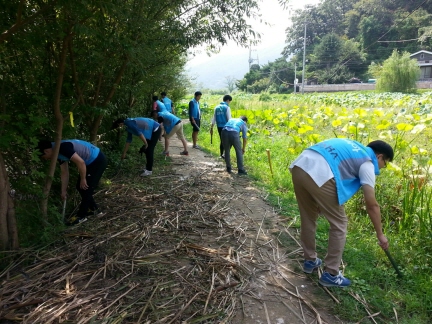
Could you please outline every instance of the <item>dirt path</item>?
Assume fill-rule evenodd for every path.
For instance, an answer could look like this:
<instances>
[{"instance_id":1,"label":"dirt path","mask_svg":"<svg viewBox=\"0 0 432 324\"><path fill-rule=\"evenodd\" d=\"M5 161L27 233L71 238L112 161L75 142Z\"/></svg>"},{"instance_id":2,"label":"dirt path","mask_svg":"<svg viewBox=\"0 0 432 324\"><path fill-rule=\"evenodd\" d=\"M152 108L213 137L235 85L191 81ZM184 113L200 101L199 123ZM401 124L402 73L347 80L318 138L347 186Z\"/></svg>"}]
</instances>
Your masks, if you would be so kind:
<instances>
[{"instance_id":1,"label":"dirt path","mask_svg":"<svg viewBox=\"0 0 432 324\"><path fill-rule=\"evenodd\" d=\"M333 302L329 294L324 294L324 290L317 285L317 274L307 277L301 270L302 252L294 232L286 227L286 219L276 213L274 209L266 203L262 193L254 187L248 177L240 176L235 173L229 175L225 170L225 164L223 160L215 158L199 150L189 149L190 156L186 158L174 153L180 151L182 147L178 140L173 140L170 149L173 166L176 174L185 179L199 175L205 181L209 181L223 192L223 196L218 199L212 210L234 230L235 241L212 236L206 236L205 243L208 247L216 249L228 244L236 251L239 259L248 259L250 266L248 266L249 275L247 289L242 289L237 296L240 300L240 304L231 323L270 323L274 324L291 323L314 323L314 319L319 323L343 323L329 312L328 308Z\"/></svg>"},{"instance_id":2,"label":"dirt path","mask_svg":"<svg viewBox=\"0 0 432 324\"><path fill-rule=\"evenodd\" d=\"M167 167L157 162L150 177L139 177L141 170L122 167L108 185L102 188L94 197L106 208L106 214L67 229L60 240L37 250L27 249L7 256L10 263L0 274L0 323L55 323L131 324L136 323L247 323L280 324L343 323L329 313L334 300L317 283L317 274L306 277L300 269L301 252L293 230L285 228L287 222L262 198L263 194L252 185L248 177L227 174L223 163L199 150L189 148L190 156L180 156L181 146L177 139L172 139ZM138 158L130 151L130 159ZM164 159L158 152L158 160Z\"/></svg>"}]
</instances>

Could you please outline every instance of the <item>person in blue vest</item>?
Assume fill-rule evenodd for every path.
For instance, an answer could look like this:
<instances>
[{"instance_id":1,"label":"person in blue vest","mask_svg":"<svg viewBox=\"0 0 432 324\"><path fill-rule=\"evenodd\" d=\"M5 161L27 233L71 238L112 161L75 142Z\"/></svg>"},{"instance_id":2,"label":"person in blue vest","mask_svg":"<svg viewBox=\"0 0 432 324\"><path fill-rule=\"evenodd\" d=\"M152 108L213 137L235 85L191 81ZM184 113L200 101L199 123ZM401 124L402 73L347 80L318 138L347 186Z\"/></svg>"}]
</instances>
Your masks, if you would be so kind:
<instances>
[{"instance_id":1,"label":"person in blue vest","mask_svg":"<svg viewBox=\"0 0 432 324\"><path fill-rule=\"evenodd\" d=\"M107 165L106 157L100 149L92 144L85 141L73 139L62 140L59 148L59 152L58 156L54 156L54 147L55 143L45 140L39 141L38 148L41 158L47 160L55 158L59 161L61 172L61 196L62 200L66 200L67 196L67 190L69 179L69 166L68 162L71 161L76 165L79 171L79 177L76 184L76 188L80 194L82 199L77 214L72 216L66 221L66 225L74 225L86 221L88 216L102 213L93 197L94 192Z\"/></svg>"},{"instance_id":2,"label":"person in blue vest","mask_svg":"<svg viewBox=\"0 0 432 324\"><path fill-rule=\"evenodd\" d=\"M170 98L167 97L167 93L165 92L161 92L161 97L162 101L164 104L168 112L169 112L175 115L174 105L173 104Z\"/></svg>"},{"instance_id":3,"label":"person in blue vest","mask_svg":"<svg viewBox=\"0 0 432 324\"><path fill-rule=\"evenodd\" d=\"M393 160L394 154L392 147L386 142L379 140L374 141L365 146L355 140L334 138L324 141L310 147L302 152L299 156L290 166L293 182L301 219L301 241L304 256L303 271L307 273L311 273L322 265L322 260L317 256L315 238L319 213L323 214L330 224L327 254L324 259L325 269L319 280L320 284L326 287L345 287L350 285L350 280L344 277L339 269L346 240L348 219L345 213L344 204L362 187L367 212L375 229L379 245L385 250L389 247L388 241L382 230L380 207L376 199L374 190L376 177L380 173L380 169L385 168L389 162Z\"/></svg>"},{"instance_id":4,"label":"person in blue vest","mask_svg":"<svg viewBox=\"0 0 432 324\"><path fill-rule=\"evenodd\" d=\"M240 175L247 175L243 165L243 156L245 152L246 148L247 140L247 117L243 116L239 118L230 118L223 128L221 132L221 137L225 153L225 159L227 171L228 173L232 173L232 170L230 158L230 150L233 145L236 153L238 173ZM240 138L240 133L242 133L243 142L241 145Z\"/></svg>"},{"instance_id":5,"label":"person in blue vest","mask_svg":"<svg viewBox=\"0 0 432 324\"><path fill-rule=\"evenodd\" d=\"M218 132L220 140L220 158L225 158L224 153L224 149L222 141L221 134L223 128L229 119L231 119L231 111L229 105L232 101L232 97L229 95L225 95L223 98L223 102L222 102L217 106L216 106L214 110L214 114L212 119L210 131L211 135L213 135L213 128L216 123L218 131Z\"/></svg>"},{"instance_id":6,"label":"person in blue vest","mask_svg":"<svg viewBox=\"0 0 432 324\"><path fill-rule=\"evenodd\" d=\"M114 129L122 126L126 126L127 134L128 132L125 146L122 154L121 159L124 159L132 141L133 135L138 136L144 144L139 153L144 153L146 157L146 166L141 176L148 176L152 175L152 169L154 161L154 150L160 136L161 132L161 128L159 123L150 118L140 117L135 118L119 119L113 123L112 129Z\"/></svg>"},{"instance_id":7,"label":"person in blue vest","mask_svg":"<svg viewBox=\"0 0 432 324\"><path fill-rule=\"evenodd\" d=\"M155 110L159 112L163 112L167 111L167 109L164 103L159 100L158 96L154 96L152 97L153 101L153 106L152 110Z\"/></svg>"},{"instance_id":8,"label":"person in blue vest","mask_svg":"<svg viewBox=\"0 0 432 324\"><path fill-rule=\"evenodd\" d=\"M200 149L200 148L197 144L198 134L200 130L200 121L201 117L200 104L199 102L201 98L202 94L200 91L196 91L194 95L194 97L189 103L189 107L188 111L189 117L190 122L193 128L192 134L193 148Z\"/></svg>"},{"instance_id":9,"label":"person in blue vest","mask_svg":"<svg viewBox=\"0 0 432 324\"><path fill-rule=\"evenodd\" d=\"M165 148L163 154L169 157L169 141L171 137L175 134L177 135L178 139L182 142L184 150L179 155L188 155L187 143L184 136L183 131L183 125L181 119L174 115L170 113L166 112L158 112L158 122L163 126L165 134L164 136L165 140Z\"/></svg>"}]
</instances>

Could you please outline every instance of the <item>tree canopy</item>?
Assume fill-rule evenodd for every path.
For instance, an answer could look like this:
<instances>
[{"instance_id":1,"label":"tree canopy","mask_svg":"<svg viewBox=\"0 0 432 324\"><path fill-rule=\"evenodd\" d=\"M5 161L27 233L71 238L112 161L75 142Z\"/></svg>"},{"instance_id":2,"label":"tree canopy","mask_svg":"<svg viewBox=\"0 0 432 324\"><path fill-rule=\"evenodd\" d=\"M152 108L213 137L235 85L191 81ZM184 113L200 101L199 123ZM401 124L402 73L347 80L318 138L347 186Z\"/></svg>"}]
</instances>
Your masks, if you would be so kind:
<instances>
[{"instance_id":1,"label":"tree canopy","mask_svg":"<svg viewBox=\"0 0 432 324\"><path fill-rule=\"evenodd\" d=\"M185 94L187 83L183 74L187 51L196 46L206 44L210 48L221 46L229 40L245 45L257 37L245 18L257 16L257 0L213 0L209 1L185 0L133 0L104 2L93 0L23 0L11 1L1 0L0 12L2 33L0 37L0 141L0 229L2 238L0 250L17 246L15 208L28 227L39 228L50 223L50 205L56 202L49 194L54 177L56 161L52 161L48 168L39 162L32 149L41 136L59 143L62 138L79 138L97 143L103 134L107 132L113 120L120 116L143 116L149 112L152 95L164 91L170 92L172 100L178 100ZM28 209L30 202L14 202L8 194L11 190L34 195L41 201L41 221L25 222L25 214L34 213L34 205Z\"/></svg>"},{"instance_id":2,"label":"tree canopy","mask_svg":"<svg viewBox=\"0 0 432 324\"><path fill-rule=\"evenodd\" d=\"M292 23L286 30L286 44L282 54L286 58L298 63L298 71L301 76L305 27L306 29L306 79L316 79L320 83L342 83L347 82L353 77L364 79L370 78L368 67L372 62L380 64L389 58L395 50L404 51L412 53L422 50L432 51L432 28L431 24L432 6L431 1L375 0L324 0L316 5L310 5L295 11L291 19ZM259 78L255 78L252 83L250 72L238 83L241 85L259 83ZM269 82L268 87L278 87L278 83ZM287 7L290 2L286 0L278 1Z\"/></svg>"}]
</instances>

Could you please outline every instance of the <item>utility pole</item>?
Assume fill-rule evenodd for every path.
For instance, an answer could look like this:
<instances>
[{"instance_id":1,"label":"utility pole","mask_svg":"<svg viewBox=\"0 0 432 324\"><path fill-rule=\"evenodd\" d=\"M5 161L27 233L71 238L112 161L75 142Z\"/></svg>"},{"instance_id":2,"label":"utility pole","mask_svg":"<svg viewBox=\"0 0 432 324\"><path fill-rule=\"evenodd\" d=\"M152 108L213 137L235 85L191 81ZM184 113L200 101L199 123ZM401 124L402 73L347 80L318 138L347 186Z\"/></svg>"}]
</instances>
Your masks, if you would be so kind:
<instances>
[{"instance_id":1,"label":"utility pole","mask_svg":"<svg viewBox=\"0 0 432 324\"><path fill-rule=\"evenodd\" d=\"M259 61L258 54L256 49L252 49L251 44L249 47L249 73L251 69L251 65L252 66L254 62L258 62L257 63L259 66ZM253 56L252 52L255 52L256 54L256 58L254 57Z\"/></svg>"},{"instance_id":2,"label":"utility pole","mask_svg":"<svg viewBox=\"0 0 432 324\"><path fill-rule=\"evenodd\" d=\"M305 76L305 66L306 48L306 37L307 21L305 21L304 37L303 60L302 80L302 94L304 94Z\"/></svg>"},{"instance_id":3,"label":"utility pole","mask_svg":"<svg viewBox=\"0 0 432 324\"><path fill-rule=\"evenodd\" d=\"M294 82L294 94L296 94L296 91L298 82L296 74L296 61L295 63L295 67L294 65L295 70L294 73L295 71Z\"/></svg>"}]
</instances>

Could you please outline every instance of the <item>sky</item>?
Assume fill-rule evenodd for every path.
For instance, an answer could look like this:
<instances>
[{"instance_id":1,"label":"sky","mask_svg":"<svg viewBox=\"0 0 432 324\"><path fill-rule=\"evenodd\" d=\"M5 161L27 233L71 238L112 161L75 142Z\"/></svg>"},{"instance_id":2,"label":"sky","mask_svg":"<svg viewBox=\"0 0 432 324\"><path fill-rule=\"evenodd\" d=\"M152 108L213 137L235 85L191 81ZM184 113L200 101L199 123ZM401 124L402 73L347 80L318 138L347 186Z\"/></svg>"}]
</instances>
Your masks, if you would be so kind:
<instances>
[{"instance_id":1,"label":"sky","mask_svg":"<svg viewBox=\"0 0 432 324\"><path fill-rule=\"evenodd\" d=\"M249 69L249 49L238 46L233 42L229 42L227 46L223 47L219 53L210 56L201 49L189 61L186 66L187 73L195 80L196 86L196 90L200 88L221 89L226 88L226 77L233 77L240 80ZM257 21L251 23L257 33L261 33L261 43L253 47L251 55L253 59L258 60L253 62L263 65L280 57L285 44L285 29L290 25L290 12L296 9L302 8L306 5L317 5L321 0L311 0L291 1L290 8L284 9L279 5L278 0L263 0L260 4L260 12L263 20L271 24L270 27Z\"/></svg>"}]
</instances>

